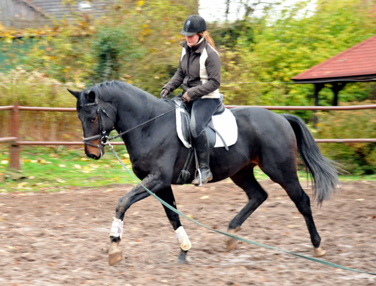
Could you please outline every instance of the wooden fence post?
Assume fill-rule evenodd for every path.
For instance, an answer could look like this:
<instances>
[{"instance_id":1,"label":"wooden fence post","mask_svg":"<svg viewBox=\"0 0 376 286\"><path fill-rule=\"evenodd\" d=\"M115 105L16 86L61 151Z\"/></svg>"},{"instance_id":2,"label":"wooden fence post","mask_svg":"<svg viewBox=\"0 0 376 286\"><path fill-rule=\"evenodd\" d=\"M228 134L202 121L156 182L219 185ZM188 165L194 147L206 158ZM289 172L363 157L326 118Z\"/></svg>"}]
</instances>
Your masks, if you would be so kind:
<instances>
[{"instance_id":1,"label":"wooden fence post","mask_svg":"<svg viewBox=\"0 0 376 286\"><path fill-rule=\"evenodd\" d=\"M11 136L17 138L15 141L13 141L10 147L10 163L9 167L18 171L20 170L20 146L17 141L19 140L19 133L20 123L19 112L20 114L19 108L19 104L15 102L11 115L11 122L10 126L11 130L10 129Z\"/></svg>"}]
</instances>

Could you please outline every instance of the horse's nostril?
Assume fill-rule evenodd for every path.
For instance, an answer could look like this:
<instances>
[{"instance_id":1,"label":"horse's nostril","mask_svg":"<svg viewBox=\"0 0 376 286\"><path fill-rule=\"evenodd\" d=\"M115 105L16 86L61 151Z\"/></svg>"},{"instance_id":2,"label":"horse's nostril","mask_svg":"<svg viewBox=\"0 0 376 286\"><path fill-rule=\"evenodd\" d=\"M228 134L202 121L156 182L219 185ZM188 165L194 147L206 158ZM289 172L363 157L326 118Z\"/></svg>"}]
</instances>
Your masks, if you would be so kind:
<instances>
[{"instance_id":1,"label":"horse's nostril","mask_svg":"<svg viewBox=\"0 0 376 286\"><path fill-rule=\"evenodd\" d=\"M96 160L100 159L100 157L95 155L96 154L87 154L88 157L92 159Z\"/></svg>"}]
</instances>

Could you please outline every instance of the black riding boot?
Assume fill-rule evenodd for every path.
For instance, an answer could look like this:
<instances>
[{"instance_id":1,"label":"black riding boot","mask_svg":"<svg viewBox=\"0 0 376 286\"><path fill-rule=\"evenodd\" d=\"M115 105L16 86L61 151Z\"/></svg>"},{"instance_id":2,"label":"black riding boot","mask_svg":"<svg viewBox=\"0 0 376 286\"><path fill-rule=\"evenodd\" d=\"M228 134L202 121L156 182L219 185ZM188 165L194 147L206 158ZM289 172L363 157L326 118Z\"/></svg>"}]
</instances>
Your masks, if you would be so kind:
<instances>
[{"instance_id":1,"label":"black riding boot","mask_svg":"<svg viewBox=\"0 0 376 286\"><path fill-rule=\"evenodd\" d=\"M200 185L204 184L213 179L213 177L209 167L210 149L209 143L205 131L203 131L198 137L193 140L194 141L193 143L196 150L199 164L199 169L195 178L192 182L192 184L196 185ZM201 173L201 177L200 179L200 175Z\"/></svg>"}]
</instances>

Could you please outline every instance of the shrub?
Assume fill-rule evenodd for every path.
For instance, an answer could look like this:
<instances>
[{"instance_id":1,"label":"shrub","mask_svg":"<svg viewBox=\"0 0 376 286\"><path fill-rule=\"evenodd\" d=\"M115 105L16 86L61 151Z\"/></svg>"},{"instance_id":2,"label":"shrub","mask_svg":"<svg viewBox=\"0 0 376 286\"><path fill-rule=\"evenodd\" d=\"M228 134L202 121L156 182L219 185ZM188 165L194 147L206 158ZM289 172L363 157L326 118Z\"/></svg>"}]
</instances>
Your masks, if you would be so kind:
<instances>
[{"instance_id":1,"label":"shrub","mask_svg":"<svg viewBox=\"0 0 376 286\"><path fill-rule=\"evenodd\" d=\"M376 138L376 112L374 108L367 110L339 111L321 112L317 113L319 120L317 136L319 138ZM325 155L335 161L343 165L343 169L354 175L376 174L376 143L326 143L320 144L320 148ZM360 104L376 104L373 102L367 101ZM352 103L349 105L355 105L360 103Z\"/></svg>"},{"instance_id":2,"label":"shrub","mask_svg":"<svg viewBox=\"0 0 376 286\"><path fill-rule=\"evenodd\" d=\"M97 31L93 36L92 46L93 54L96 59L94 67L93 83L98 82L115 79L119 79L122 75L121 74L122 67L131 60L138 57L141 53L139 52L140 48L136 46L136 41L130 36L125 27L119 26L112 27L110 26L104 26Z\"/></svg>"},{"instance_id":3,"label":"shrub","mask_svg":"<svg viewBox=\"0 0 376 286\"><path fill-rule=\"evenodd\" d=\"M36 71L28 72L21 68L17 68L6 74L0 74L0 82L5 84L0 84L0 91L2 96L0 98L0 106L9 105L14 105L17 101L20 105L27 106L50 107L75 107L75 99L67 92L67 88L74 89L81 89L71 82L65 84L49 77L45 74ZM66 141L71 141L79 139L82 134L81 127L77 115L73 112L52 112L30 111L20 111L20 134L21 140L44 140L49 141L53 140ZM0 111L0 137L6 137L10 135L10 111Z\"/></svg>"}]
</instances>

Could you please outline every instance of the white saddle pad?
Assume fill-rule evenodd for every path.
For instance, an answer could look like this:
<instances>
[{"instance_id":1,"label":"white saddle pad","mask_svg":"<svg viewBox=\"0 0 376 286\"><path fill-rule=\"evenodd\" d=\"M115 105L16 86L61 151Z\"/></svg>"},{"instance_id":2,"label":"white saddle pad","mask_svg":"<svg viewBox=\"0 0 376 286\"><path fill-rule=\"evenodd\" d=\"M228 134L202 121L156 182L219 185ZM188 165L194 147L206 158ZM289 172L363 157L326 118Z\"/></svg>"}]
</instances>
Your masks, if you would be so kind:
<instances>
[{"instance_id":1,"label":"white saddle pad","mask_svg":"<svg viewBox=\"0 0 376 286\"><path fill-rule=\"evenodd\" d=\"M216 136L216 141L214 146L215 148L220 147L225 147L224 142L225 142L227 146L231 146L235 144L237 140L238 136L238 129L236 119L231 111L226 109L222 114L212 116L213 124L216 131L217 131ZM191 144L184 138L182 130L182 117L186 112L184 108L180 107L176 109L176 124L178 137L187 148L191 148ZM218 132L220 135L219 137Z\"/></svg>"},{"instance_id":2,"label":"white saddle pad","mask_svg":"<svg viewBox=\"0 0 376 286\"><path fill-rule=\"evenodd\" d=\"M237 140L238 136L238 129L235 116L233 114L230 110L226 109L225 110L222 114L218 115L214 115L212 118L215 130L217 131L216 138L216 142L214 147L223 147L225 146L223 142L219 136L218 133L221 135L225 142L227 146L231 146L235 144Z\"/></svg>"}]
</instances>

